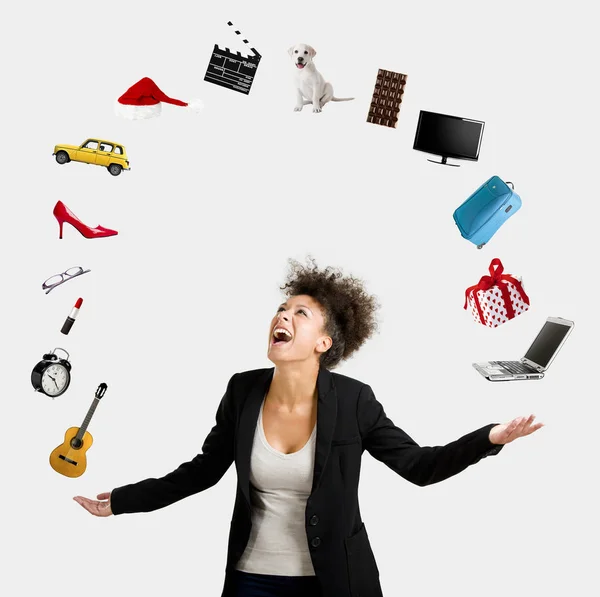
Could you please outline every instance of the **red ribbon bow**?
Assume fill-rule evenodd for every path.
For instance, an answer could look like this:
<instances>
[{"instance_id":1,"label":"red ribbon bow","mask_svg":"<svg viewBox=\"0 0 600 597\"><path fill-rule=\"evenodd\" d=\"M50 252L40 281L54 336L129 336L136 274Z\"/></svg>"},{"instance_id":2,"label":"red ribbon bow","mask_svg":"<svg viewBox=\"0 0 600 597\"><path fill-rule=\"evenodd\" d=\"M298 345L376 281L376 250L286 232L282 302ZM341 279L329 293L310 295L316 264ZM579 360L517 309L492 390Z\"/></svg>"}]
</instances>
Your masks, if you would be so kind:
<instances>
[{"instance_id":1,"label":"red ribbon bow","mask_svg":"<svg viewBox=\"0 0 600 597\"><path fill-rule=\"evenodd\" d=\"M524 302L528 305L530 304L529 299L522 287L521 283L509 274L503 274L504 268L499 258L494 258L491 262L489 268L490 275L485 275L480 279L479 283L466 289L464 309L467 308L469 294L473 292L473 299L477 308L481 323L485 323L485 319L481 308L477 294L478 290L485 291L495 286L499 288L503 299L509 320L515 316L511 301L507 282L512 283L520 294Z\"/></svg>"}]
</instances>

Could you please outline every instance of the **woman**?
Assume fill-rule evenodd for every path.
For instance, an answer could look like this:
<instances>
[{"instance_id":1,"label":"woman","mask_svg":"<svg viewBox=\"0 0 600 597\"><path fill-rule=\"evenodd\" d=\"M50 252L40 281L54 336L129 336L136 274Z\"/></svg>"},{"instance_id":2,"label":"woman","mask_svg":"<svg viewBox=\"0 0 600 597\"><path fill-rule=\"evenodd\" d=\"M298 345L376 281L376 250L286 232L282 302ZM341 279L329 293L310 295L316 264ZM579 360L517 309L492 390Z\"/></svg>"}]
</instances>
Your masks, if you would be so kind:
<instances>
[{"instance_id":1,"label":"woman","mask_svg":"<svg viewBox=\"0 0 600 597\"><path fill-rule=\"evenodd\" d=\"M223 597L373 597L382 596L377 566L359 510L358 489L361 456L365 450L407 480L421 486L439 482L500 451L503 445L541 428L532 415L503 424L489 424L445 446L421 447L393 424L367 384L329 371L356 351L375 331L376 298L367 295L360 281L328 268L320 272L315 263L305 267L294 260L283 289L287 299L277 310L269 329L268 357L276 367L236 373L230 380L216 414L216 422L203 444L202 453L162 478L145 480L98 495L98 501L78 496L73 498L95 516L154 511L215 485L235 460L238 480L229 540Z\"/></svg>"}]
</instances>

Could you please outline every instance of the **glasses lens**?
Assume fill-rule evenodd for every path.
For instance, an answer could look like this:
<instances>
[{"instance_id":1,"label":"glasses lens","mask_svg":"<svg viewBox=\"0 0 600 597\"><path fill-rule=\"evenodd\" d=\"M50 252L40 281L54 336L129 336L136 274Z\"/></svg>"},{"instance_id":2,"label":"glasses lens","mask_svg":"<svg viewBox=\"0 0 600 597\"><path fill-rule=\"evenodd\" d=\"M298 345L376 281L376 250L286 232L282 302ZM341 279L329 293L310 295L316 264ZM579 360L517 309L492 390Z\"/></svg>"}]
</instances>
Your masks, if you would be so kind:
<instances>
[{"instance_id":1,"label":"glasses lens","mask_svg":"<svg viewBox=\"0 0 600 597\"><path fill-rule=\"evenodd\" d=\"M43 288L46 288L54 286L58 284L63 280L63 276L61 275L54 275L47 279L43 284Z\"/></svg>"},{"instance_id":2,"label":"glasses lens","mask_svg":"<svg viewBox=\"0 0 600 597\"><path fill-rule=\"evenodd\" d=\"M79 266L80 267L73 267L66 270L65 274L70 277L78 275L82 273L83 272L83 268Z\"/></svg>"}]
</instances>

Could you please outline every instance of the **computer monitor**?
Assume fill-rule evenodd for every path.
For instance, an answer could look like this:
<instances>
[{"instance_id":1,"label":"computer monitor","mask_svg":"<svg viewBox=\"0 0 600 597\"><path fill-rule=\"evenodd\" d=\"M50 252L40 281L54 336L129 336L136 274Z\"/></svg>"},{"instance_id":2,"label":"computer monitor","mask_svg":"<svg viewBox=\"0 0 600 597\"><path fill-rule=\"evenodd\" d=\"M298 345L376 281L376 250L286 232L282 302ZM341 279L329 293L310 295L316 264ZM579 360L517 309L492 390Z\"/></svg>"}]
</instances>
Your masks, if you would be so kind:
<instances>
[{"instance_id":1,"label":"computer monitor","mask_svg":"<svg viewBox=\"0 0 600 597\"><path fill-rule=\"evenodd\" d=\"M439 161L428 159L432 162L452 166L459 166L459 164L447 164L447 158L453 158L474 161L478 160L485 122L427 111L420 111L414 142L413 149L424 152L441 156L443 160Z\"/></svg>"}]
</instances>

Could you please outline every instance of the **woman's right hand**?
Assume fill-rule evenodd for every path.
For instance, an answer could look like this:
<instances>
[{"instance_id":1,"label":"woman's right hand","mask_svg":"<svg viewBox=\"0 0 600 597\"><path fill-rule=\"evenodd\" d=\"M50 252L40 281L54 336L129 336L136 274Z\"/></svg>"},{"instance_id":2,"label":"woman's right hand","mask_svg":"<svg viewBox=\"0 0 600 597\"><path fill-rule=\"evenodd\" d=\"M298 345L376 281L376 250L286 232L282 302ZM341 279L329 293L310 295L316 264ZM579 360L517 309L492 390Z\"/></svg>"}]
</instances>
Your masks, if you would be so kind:
<instances>
[{"instance_id":1,"label":"woman's right hand","mask_svg":"<svg viewBox=\"0 0 600 597\"><path fill-rule=\"evenodd\" d=\"M113 515L110 504L110 498L111 492L105 492L97 495L99 501L90 499L82 496L76 496L72 498L89 512L96 516L105 517Z\"/></svg>"}]
</instances>

